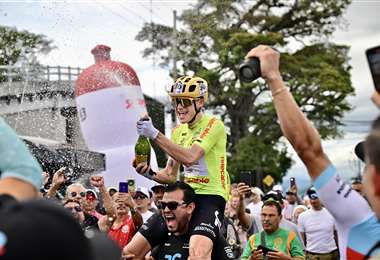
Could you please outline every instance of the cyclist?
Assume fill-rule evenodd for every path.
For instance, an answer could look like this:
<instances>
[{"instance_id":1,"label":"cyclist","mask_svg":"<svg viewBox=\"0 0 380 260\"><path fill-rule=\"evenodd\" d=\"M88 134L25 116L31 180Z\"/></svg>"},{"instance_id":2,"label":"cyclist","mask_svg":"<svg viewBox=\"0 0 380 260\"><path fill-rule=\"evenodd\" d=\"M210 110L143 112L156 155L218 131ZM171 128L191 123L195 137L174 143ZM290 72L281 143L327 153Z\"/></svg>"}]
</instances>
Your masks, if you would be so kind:
<instances>
[{"instance_id":1,"label":"cyclist","mask_svg":"<svg viewBox=\"0 0 380 260\"><path fill-rule=\"evenodd\" d=\"M226 168L226 144L227 140L224 125L221 121L204 113L204 107L208 97L208 86L207 81L199 77L184 76L177 79L169 91L180 125L173 130L171 140L161 133L154 127L150 118L142 118L137 123L137 130L139 134L148 137L161 147L169 156L166 167L158 172L153 172L149 165L141 163L135 167L137 172L148 178L160 183L175 183L181 164L184 169L184 181L194 189L197 195L196 200L197 207L191 221L192 229L189 252L191 257L201 257L205 259L210 259L214 241L218 237L226 201L230 190L230 180ZM131 253L140 256L155 246L161 241L165 241L167 234L164 223L161 218L159 226L156 221L151 219L137 234L127 247L124 253Z\"/></svg>"}]
</instances>

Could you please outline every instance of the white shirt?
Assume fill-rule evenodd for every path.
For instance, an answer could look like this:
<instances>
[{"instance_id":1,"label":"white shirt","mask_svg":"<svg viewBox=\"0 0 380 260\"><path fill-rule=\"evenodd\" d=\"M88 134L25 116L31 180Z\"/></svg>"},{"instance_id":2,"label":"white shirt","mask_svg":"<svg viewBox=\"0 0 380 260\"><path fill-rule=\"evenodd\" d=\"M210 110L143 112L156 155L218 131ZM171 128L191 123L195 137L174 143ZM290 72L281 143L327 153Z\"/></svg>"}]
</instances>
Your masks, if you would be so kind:
<instances>
[{"instance_id":1,"label":"white shirt","mask_svg":"<svg viewBox=\"0 0 380 260\"><path fill-rule=\"evenodd\" d=\"M250 210L250 214L253 215L259 216L261 214L261 210L263 203L262 201L257 202L259 203L254 204L253 202L249 203L246 207L247 208Z\"/></svg>"},{"instance_id":2,"label":"white shirt","mask_svg":"<svg viewBox=\"0 0 380 260\"><path fill-rule=\"evenodd\" d=\"M286 201L284 201L284 208L282 212L283 217L288 220L290 221L292 220L292 216L294 208L299 204L295 203L296 204L290 204Z\"/></svg>"},{"instance_id":3,"label":"white shirt","mask_svg":"<svg viewBox=\"0 0 380 260\"><path fill-rule=\"evenodd\" d=\"M337 249L337 247L334 238L334 233L335 221L331 214L324 208L317 211L313 209L310 209L300 214L298 221L298 228L301 233L305 233L306 237L306 250L310 252L319 253L328 253Z\"/></svg>"},{"instance_id":4,"label":"white shirt","mask_svg":"<svg viewBox=\"0 0 380 260\"><path fill-rule=\"evenodd\" d=\"M140 213L140 215L141 215L143 219L143 223L147 223L146 222L154 213L148 210L149 211L147 211L144 213Z\"/></svg>"}]
</instances>

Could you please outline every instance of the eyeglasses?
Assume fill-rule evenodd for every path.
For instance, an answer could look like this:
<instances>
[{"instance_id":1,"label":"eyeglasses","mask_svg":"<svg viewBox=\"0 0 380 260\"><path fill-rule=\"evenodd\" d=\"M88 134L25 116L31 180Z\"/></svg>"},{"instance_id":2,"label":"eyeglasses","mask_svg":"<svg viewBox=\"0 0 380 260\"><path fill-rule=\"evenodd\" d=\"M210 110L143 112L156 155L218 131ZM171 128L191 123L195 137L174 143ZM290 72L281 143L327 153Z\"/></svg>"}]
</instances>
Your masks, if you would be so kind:
<instances>
[{"instance_id":1,"label":"eyeglasses","mask_svg":"<svg viewBox=\"0 0 380 260\"><path fill-rule=\"evenodd\" d=\"M183 202L181 203L174 201L167 202L159 201L157 207L162 210L164 210L167 206L169 210L175 210L179 207L177 206L183 205L187 205L187 203Z\"/></svg>"},{"instance_id":2,"label":"eyeglasses","mask_svg":"<svg viewBox=\"0 0 380 260\"><path fill-rule=\"evenodd\" d=\"M78 192L80 193L74 192L72 192L70 193L71 197L76 197L78 193L81 197L85 197L86 195L86 193L84 192Z\"/></svg>"},{"instance_id":3,"label":"eyeglasses","mask_svg":"<svg viewBox=\"0 0 380 260\"><path fill-rule=\"evenodd\" d=\"M81 207L77 206L73 207L65 207L66 209L72 212L81 212L82 211Z\"/></svg>"},{"instance_id":4,"label":"eyeglasses","mask_svg":"<svg viewBox=\"0 0 380 260\"><path fill-rule=\"evenodd\" d=\"M133 196L133 199L143 199L147 198L147 196L140 194L135 194L137 195Z\"/></svg>"},{"instance_id":5,"label":"eyeglasses","mask_svg":"<svg viewBox=\"0 0 380 260\"><path fill-rule=\"evenodd\" d=\"M174 107L176 107L180 104L183 107L187 107L192 105L192 101L194 100L187 98L173 98L172 101Z\"/></svg>"}]
</instances>

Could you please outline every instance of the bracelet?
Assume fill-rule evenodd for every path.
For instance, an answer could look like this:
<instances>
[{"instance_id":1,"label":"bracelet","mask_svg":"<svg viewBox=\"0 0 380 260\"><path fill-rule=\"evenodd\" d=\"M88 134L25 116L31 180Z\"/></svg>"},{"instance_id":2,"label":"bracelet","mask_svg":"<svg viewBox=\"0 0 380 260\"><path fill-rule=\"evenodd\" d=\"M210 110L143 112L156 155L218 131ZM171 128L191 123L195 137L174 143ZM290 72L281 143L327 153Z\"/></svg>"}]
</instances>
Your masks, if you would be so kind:
<instances>
[{"instance_id":1,"label":"bracelet","mask_svg":"<svg viewBox=\"0 0 380 260\"><path fill-rule=\"evenodd\" d=\"M287 87L283 87L278 89L273 92L272 91L272 96L273 98L278 95L282 92L284 91L288 91L289 89Z\"/></svg>"}]
</instances>

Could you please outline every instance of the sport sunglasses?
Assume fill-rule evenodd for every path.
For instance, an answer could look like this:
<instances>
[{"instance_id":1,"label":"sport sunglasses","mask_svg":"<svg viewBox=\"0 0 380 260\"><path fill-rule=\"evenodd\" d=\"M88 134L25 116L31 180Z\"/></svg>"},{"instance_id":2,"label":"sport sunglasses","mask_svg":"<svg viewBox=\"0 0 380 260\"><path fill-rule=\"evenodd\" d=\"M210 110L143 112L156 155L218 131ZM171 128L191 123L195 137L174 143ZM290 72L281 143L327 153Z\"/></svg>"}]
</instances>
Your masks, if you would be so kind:
<instances>
[{"instance_id":1,"label":"sport sunglasses","mask_svg":"<svg viewBox=\"0 0 380 260\"><path fill-rule=\"evenodd\" d=\"M174 107L176 107L180 104L182 107L186 107L191 106L193 102L192 103L193 99L185 98L173 98L172 101Z\"/></svg>"},{"instance_id":2,"label":"sport sunglasses","mask_svg":"<svg viewBox=\"0 0 380 260\"><path fill-rule=\"evenodd\" d=\"M167 202L159 201L157 206L160 210L164 210L167 206L169 210L175 210L179 207L177 206L184 205L188 205L184 202L181 203L174 201Z\"/></svg>"}]
</instances>

